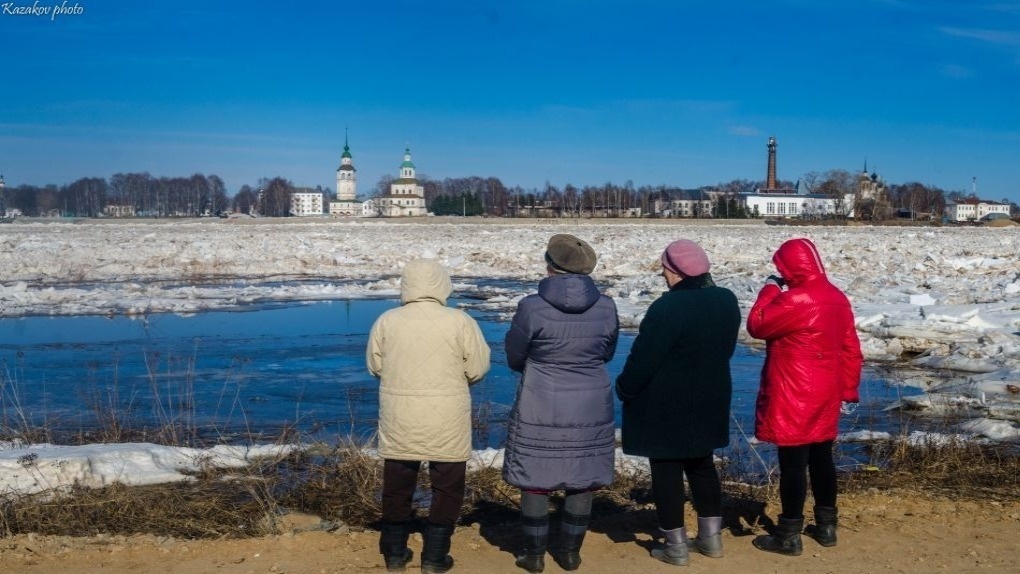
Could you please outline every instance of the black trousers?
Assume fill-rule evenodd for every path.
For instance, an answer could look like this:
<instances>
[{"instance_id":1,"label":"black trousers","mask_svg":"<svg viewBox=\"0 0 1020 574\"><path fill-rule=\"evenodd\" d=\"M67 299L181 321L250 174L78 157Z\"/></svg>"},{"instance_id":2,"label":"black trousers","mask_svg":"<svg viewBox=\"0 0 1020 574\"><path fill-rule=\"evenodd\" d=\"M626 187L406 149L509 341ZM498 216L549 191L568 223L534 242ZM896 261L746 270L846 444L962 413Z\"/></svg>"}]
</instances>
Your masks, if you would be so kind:
<instances>
[{"instance_id":1,"label":"black trousers","mask_svg":"<svg viewBox=\"0 0 1020 574\"><path fill-rule=\"evenodd\" d=\"M796 519L803 517L807 488L806 474L810 476L811 490L817 506L835 507L837 496L837 479L832 452L833 441L777 448L780 473L780 494L783 517Z\"/></svg>"},{"instance_id":2,"label":"black trousers","mask_svg":"<svg viewBox=\"0 0 1020 574\"><path fill-rule=\"evenodd\" d=\"M683 480L685 473L691 492L691 499L698 516L705 517L721 516L721 483L711 454L703 457L684 459L650 459L653 497L655 503L660 529L671 530L685 526L684 513L685 493Z\"/></svg>"},{"instance_id":3,"label":"black trousers","mask_svg":"<svg viewBox=\"0 0 1020 574\"><path fill-rule=\"evenodd\" d=\"M428 521L433 524L443 526L454 526L458 520L465 493L466 462L429 462L428 468L431 485L431 500ZM409 520L413 513L412 501L416 488L421 461L409 461L385 459L383 472L382 515L383 522L403 522Z\"/></svg>"}]
</instances>

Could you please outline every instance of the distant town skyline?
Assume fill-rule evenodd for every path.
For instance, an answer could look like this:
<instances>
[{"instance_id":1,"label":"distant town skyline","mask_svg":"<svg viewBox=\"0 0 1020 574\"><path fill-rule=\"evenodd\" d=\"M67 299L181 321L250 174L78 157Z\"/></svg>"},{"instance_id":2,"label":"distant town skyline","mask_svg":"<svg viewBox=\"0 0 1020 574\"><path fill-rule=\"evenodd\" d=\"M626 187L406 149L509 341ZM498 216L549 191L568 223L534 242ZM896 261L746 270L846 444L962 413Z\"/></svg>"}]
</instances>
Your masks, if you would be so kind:
<instances>
[{"instance_id":1,"label":"distant town skyline","mask_svg":"<svg viewBox=\"0 0 1020 574\"><path fill-rule=\"evenodd\" d=\"M145 171L155 176L220 175L231 195L264 177L284 176L297 186L333 189L347 130L361 194L371 194L381 177L395 173L408 146L422 177L437 179L482 176L527 189L611 183L695 188L740 179L765 180L767 138L778 139L778 179L795 182L811 172L873 170L891 184L913 182L1020 203L1020 80L1020 0L969 3L901 0L661 3L639 0L624 5L602 1L427 3L408 0L368 4L309 1L291 7L269 2L145 2L78 0L80 10L35 15L10 9L34 5L29 0L14 0L0 15L0 41L6 50L0 104L0 169L8 187L71 183L75 179Z\"/></svg>"}]
</instances>

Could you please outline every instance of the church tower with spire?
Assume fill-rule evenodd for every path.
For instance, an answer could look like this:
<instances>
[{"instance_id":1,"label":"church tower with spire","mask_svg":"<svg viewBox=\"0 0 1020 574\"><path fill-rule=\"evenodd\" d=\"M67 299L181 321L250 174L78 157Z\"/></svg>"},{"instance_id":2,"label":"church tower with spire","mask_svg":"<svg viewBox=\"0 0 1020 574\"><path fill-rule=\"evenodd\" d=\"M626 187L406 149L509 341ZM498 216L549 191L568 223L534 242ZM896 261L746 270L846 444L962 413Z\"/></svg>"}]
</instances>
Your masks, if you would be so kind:
<instances>
[{"instance_id":1,"label":"church tower with spire","mask_svg":"<svg viewBox=\"0 0 1020 574\"><path fill-rule=\"evenodd\" d=\"M329 212L332 217L363 217L376 215L375 203L371 200L364 202L357 200L356 183L356 169L354 168L347 135L345 129L345 143L341 157L341 163L336 172L336 200L329 202Z\"/></svg>"},{"instance_id":2,"label":"church tower with spire","mask_svg":"<svg viewBox=\"0 0 1020 574\"><path fill-rule=\"evenodd\" d=\"M356 170L353 166L352 161L352 155L349 148L348 138L345 133L345 143L341 157L341 163L336 172L336 180L337 200L341 202L353 202L356 198Z\"/></svg>"}]
</instances>

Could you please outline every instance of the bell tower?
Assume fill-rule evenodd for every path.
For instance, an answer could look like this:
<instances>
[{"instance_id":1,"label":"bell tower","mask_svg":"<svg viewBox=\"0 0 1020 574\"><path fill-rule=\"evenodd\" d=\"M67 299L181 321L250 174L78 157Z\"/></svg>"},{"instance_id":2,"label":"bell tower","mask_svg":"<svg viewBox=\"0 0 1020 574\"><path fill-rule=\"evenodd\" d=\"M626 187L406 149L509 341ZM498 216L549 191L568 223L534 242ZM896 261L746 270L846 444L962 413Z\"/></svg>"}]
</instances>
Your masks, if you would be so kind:
<instances>
[{"instance_id":1,"label":"bell tower","mask_svg":"<svg viewBox=\"0 0 1020 574\"><path fill-rule=\"evenodd\" d=\"M337 201L354 201L356 198L356 170L353 166L352 161L352 155L349 150L348 138L345 131L345 143L344 150L341 156L341 164L337 170L336 175L337 197Z\"/></svg>"}]
</instances>

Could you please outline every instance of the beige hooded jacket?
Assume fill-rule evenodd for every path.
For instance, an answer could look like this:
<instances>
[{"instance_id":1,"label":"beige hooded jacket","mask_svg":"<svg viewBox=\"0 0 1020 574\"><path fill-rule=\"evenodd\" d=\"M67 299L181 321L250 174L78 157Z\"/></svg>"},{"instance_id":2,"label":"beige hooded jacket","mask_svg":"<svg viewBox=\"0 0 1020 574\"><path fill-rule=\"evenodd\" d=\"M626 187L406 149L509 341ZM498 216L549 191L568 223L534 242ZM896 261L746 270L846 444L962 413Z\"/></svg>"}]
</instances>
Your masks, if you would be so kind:
<instances>
[{"instance_id":1,"label":"beige hooded jacket","mask_svg":"<svg viewBox=\"0 0 1020 574\"><path fill-rule=\"evenodd\" d=\"M445 306L453 285L445 269L432 260L413 260L406 265L401 280L401 307L387 311L377 319L371 330L366 356L368 370L380 379L379 454L386 459L449 462L467 461L471 455L471 401L468 386L478 381L488 372L490 365L490 350L476 322L463 311Z\"/></svg>"}]
</instances>

